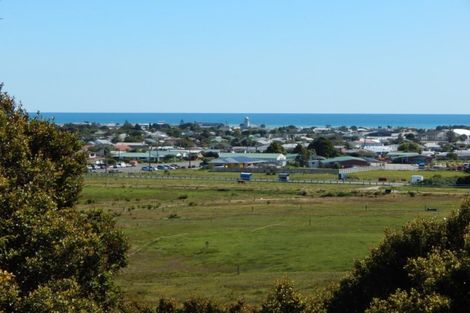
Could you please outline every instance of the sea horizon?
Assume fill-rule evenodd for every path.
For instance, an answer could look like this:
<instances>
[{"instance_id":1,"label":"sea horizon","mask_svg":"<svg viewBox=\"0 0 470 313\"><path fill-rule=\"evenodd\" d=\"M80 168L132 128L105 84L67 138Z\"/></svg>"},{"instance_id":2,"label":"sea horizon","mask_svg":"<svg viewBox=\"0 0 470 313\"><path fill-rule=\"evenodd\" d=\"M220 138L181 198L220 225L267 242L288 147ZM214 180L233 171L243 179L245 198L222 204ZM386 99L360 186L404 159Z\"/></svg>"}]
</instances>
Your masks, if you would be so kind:
<instances>
[{"instance_id":1,"label":"sea horizon","mask_svg":"<svg viewBox=\"0 0 470 313\"><path fill-rule=\"evenodd\" d=\"M430 129L439 126L470 125L470 114L421 114L417 113L403 114L361 113L165 113L153 112L143 113L121 112L39 112L41 118L52 120L55 124L77 123L122 124L126 122L143 124L154 123L167 123L171 125L177 125L181 123L221 123L232 126L238 125L244 121L245 117L249 118L252 125L264 125L268 128L293 125L299 127L323 127L328 126L337 127L341 126L374 127L406 127ZM30 116L34 116L38 113L30 112Z\"/></svg>"}]
</instances>

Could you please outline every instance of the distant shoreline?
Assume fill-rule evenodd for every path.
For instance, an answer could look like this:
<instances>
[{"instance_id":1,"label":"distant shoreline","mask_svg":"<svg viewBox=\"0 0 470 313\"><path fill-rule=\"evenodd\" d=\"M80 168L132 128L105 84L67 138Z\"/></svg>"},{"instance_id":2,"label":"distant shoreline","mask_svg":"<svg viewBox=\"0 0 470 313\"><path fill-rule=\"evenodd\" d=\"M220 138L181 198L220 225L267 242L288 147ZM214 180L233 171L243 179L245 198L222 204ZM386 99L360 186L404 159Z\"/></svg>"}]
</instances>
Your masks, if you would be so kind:
<instances>
[{"instance_id":1,"label":"distant shoreline","mask_svg":"<svg viewBox=\"0 0 470 313\"><path fill-rule=\"evenodd\" d=\"M45 119L53 119L56 124L75 123L122 124L126 122L143 124L164 122L173 125L196 122L201 123L220 123L232 126L236 126L244 122L244 118L248 117L251 124L259 126L263 124L268 128L279 127L293 125L299 127L323 127L327 126L338 127L342 126L373 127L405 127L429 129L439 126L456 125L465 125L470 126L470 114L338 114L308 113L304 114L296 113L176 113L90 113L40 112L41 116ZM34 116L37 114L32 112L30 116Z\"/></svg>"}]
</instances>

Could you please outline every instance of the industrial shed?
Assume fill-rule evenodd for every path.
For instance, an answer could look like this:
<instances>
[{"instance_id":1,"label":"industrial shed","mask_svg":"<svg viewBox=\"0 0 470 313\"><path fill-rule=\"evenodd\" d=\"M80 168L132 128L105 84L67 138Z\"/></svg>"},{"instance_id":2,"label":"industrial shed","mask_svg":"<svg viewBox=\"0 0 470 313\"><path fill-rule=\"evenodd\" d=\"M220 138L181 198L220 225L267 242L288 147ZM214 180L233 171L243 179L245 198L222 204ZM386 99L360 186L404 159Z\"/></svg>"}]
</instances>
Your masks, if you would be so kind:
<instances>
[{"instance_id":1,"label":"industrial shed","mask_svg":"<svg viewBox=\"0 0 470 313\"><path fill-rule=\"evenodd\" d=\"M320 161L320 167L335 168L344 168L359 167L368 166L371 164L366 160L361 158L355 157L346 156L343 156L339 157L331 158Z\"/></svg>"}]
</instances>

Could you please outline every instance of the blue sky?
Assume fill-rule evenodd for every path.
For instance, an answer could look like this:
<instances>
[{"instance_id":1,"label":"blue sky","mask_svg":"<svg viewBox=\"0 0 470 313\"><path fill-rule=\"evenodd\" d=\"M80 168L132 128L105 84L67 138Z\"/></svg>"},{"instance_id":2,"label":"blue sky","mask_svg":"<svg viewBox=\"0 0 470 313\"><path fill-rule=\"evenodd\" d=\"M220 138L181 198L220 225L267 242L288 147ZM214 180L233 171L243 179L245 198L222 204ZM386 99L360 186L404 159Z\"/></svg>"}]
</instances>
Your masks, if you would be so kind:
<instances>
[{"instance_id":1,"label":"blue sky","mask_svg":"<svg viewBox=\"0 0 470 313\"><path fill-rule=\"evenodd\" d=\"M336 113L470 113L470 0L396 0L392 1L362 0L138 0L134 1L60 0L1 0L0 8L0 78L5 84L5 89L15 96L30 111L55 112L211 112Z\"/></svg>"}]
</instances>

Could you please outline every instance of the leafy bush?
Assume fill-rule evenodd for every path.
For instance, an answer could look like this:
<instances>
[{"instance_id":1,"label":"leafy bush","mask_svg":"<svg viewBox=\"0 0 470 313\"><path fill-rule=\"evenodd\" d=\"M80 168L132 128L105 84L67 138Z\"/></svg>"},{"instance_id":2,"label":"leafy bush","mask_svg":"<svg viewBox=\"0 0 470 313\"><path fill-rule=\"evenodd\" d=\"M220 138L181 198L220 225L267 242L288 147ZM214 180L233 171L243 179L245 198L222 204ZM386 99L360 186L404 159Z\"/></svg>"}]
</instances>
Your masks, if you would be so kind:
<instances>
[{"instance_id":1,"label":"leafy bush","mask_svg":"<svg viewBox=\"0 0 470 313\"><path fill-rule=\"evenodd\" d=\"M190 299L186 301L180 305L172 300L160 299L155 311L157 313L244 313L255 312L253 309L246 305L243 301L239 301L226 307L222 307L208 300L202 299Z\"/></svg>"},{"instance_id":2,"label":"leafy bush","mask_svg":"<svg viewBox=\"0 0 470 313\"><path fill-rule=\"evenodd\" d=\"M261 313L285 313L304 312L307 306L302 296L295 291L292 282L285 280L280 280L276 285L274 289L268 296L266 300L262 305L261 309Z\"/></svg>"},{"instance_id":3,"label":"leafy bush","mask_svg":"<svg viewBox=\"0 0 470 313\"><path fill-rule=\"evenodd\" d=\"M38 117L30 118L9 95L1 91L0 87L0 312L100 312L109 311L118 305L119 293L113 283L113 274L126 265L127 245L121 232L116 230L114 221L111 216L101 211L89 211L81 212L73 208L77 202L82 186L82 174L86 168L85 157L80 143L75 136Z\"/></svg>"},{"instance_id":4,"label":"leafy bush","mask_svg":"<svg viewBox=\"0 0 470 313\"><path fill-rule=\"evenodd\" d=\"M431 313L442 313L449 312L449 301L445 298L437 294L423 295L413 288L410 292L398 290L385 300L375 298L370 307L364 313L388 313L392 312L413 313L418 313L422 312Z\"/></svg>"},{"instance_id":5,"label":"leafy bush","mask_svg":"<svg viewBox=\"0 0 470 313\"><path fill-rule=\"evenodd\" d=\"M443 186L448 186L455 185L457 180L457 177L443 177L440 175L435 175L430 178L428 178L419 183L420 185L425 186L436 186L434 187Z\"/></svg>"},{"instance_id":6,"label":"leafy bush","mask_svg":"<svg viewBox=\"0 0 470 313\"><path fill-rule=\"evenodd\" d=\"M295 291L292 282L284 279L276 283L274 288L261 306L260 310L248 305L242 300L224 307L206 299L190 299L180 304L172 300L160 299L155 311L157 313L258 313L305 313L309 312L307 303L300 294Z\"/></svg>"}]
</instances>

